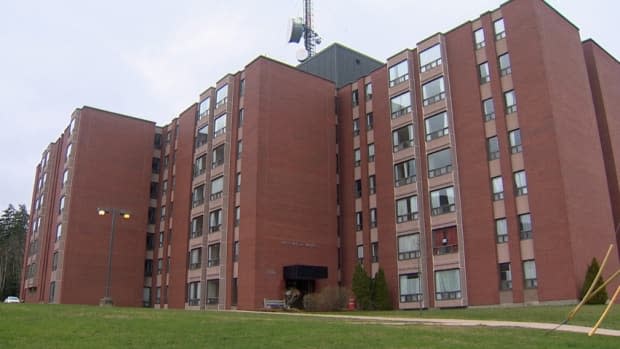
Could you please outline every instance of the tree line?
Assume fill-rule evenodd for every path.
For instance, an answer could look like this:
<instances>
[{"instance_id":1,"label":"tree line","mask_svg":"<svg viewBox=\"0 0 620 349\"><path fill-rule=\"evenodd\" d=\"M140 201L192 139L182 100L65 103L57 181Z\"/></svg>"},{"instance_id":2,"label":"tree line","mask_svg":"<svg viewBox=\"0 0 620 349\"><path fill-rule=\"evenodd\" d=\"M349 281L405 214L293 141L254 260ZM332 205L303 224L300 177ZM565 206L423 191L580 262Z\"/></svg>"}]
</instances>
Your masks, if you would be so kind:
<instances>
[{"instance_id":1,"label":"tree line","mask_svg":"<svg viewBox=\"0 0 620 349\"><path fill-rule=\"evenodd\" d=\"M0 301L9 296L18 296L20 289L20 282L26 235L29 218L25 205L21 205L16 209L13 205L9 205L9 207L3 211L0 217Z\"/></svg>"}]
</instances>

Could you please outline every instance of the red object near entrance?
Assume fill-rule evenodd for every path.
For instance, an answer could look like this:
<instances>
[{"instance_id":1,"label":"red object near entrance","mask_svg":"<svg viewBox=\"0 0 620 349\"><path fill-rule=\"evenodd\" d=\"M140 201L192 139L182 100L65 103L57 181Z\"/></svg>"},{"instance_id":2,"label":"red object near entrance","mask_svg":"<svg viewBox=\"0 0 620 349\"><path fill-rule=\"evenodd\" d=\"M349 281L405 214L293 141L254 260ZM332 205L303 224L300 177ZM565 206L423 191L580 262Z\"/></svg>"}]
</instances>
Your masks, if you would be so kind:
<instances>
[{"instance_id":1,"label":"red object near entrance","mask_svg":"<svg viewBox=\"0 0 620 349\"><path fill-rule=\"evenodd\" d=\"M348 305L347 309L350 310L355 310L356 308L355 298L351 297L350 299L349 297Z\"/></svg>"}]
</instances>

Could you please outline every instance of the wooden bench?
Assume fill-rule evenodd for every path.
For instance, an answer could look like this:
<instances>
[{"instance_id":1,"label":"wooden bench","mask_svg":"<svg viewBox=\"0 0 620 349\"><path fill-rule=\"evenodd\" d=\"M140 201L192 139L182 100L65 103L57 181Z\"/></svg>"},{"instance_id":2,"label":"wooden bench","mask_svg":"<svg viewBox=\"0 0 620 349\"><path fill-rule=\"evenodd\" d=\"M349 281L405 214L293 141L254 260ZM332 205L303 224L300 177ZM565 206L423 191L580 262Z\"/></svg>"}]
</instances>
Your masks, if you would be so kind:
<instances>
[{"instance_id":1,"label":"wooden bench","mask_svg":"<svg viewBox=\"0 0 620 349\"><path fill-rule=\"evenodd\" d=\"M266 299L265 297L264 302L264 308L267 309L283 309L285 308L285 304L284 300L276 299Z\"/></svg>"}]
</instances>

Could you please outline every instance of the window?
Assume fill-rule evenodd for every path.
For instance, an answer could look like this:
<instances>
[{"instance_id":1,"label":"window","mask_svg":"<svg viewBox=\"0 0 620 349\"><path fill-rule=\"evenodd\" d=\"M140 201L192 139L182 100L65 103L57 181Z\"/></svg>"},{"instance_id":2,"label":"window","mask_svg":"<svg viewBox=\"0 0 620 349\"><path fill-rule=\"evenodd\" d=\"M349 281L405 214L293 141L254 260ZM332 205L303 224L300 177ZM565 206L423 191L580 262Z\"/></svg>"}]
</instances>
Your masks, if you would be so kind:
<instances>
[{"instance_id":1,"label":"window","mask_svg":"<svg viewBox=\"0 0 620 349\"><path fill-rule=\"evenodd\" d=\"M373 93L372 88L372 83L366 83L364 89L365 93L365 97L366 101L371 100L372 98Z\"/></svg>"},{"instance_id":2,"label":"window","mask_svg":"<svg viewBox=\"0 0 620 349\"><path fill-rule=\"evenodd\" d=\"M507 222L506 218L500 218L502 219L497 219L495 220L496 240L497 243L504 243L508 242Z\"/></svg>"},{"instance_id":3,"label":"window","mask_svg":"<svg viewBox=\"0 0 620 349\"><path fill-rule=\"evenodd\" d=\"M58 260L59 256L58 252L54 252L53 254L52 263L52 267L51 265L52 271L56 271L58 267Z\"/></svg>"},{"instance_id":4,"label":"window","mask_svg":"<svg viewBox=\"0 0 620 349\"><path fill-rule=\"evenodd\" d=\"M198 281L194 282L190 282L188 285L188 305L191 306L195 306L199 305L200 301L200 283L201 282Z\"/></svg>"},{"instance_id":5,"label":"window","mask_svg":"<svg viewBox=\"0 0 620 349\"><path fill-rule=\"evenodd\" d=\"M420 72L424 72L433 69L441 64L441 51L440 44L437 44L419 53L420 63Z\"/></svg>"},{"instance_id":6,"label":"window","mask_svg":"<svg viewBox=\"0 0 620 349\"><path fill-rule=\"evenodd\" d=\"M147 218L148 224L155 224L156 210L157 209L153 207L149 207L148 209Z\"/></svg>"},{"instance_id":7,"label":"window","mask_svg":"<svg viewBox=\"0 0 620 349\"><path fill-rule=\"evenodd\" d=\"M239 94L240 96L244 96L245 90L245 79L241 79L240 81L239 88Z\"/></svg>"},{"instance_id":8,"label":"window","mask_svg":"<svg viewBox=\"0 0 620 349\"><path fill-rule=\"evenodd\" d=\"M368 145L368 161L370 162L374 162L375 160L375 147L374 143L372 143Z\"/></svg>"},{"instance_id":9,"label":"window","mask_svg":"<svg viewBox=\"0 0 620 349\"><path fill-rule=\"evenodd\" d=\"M494 120L495 118L495 113L494 106L492 98L490 98L483 101L482 104L484 120L487 121Z\"/></svg>"},{"instance_id":10,"label":"window","mask_svg":"<svg viewBox=\"0 0 620 349\"><path fill-rule=\"evenodd\" d=\"M221 244L218 243L214 244L208 245L208 267L212 267L219 266L220 262L220 245Z\"/></svg>"},{"instance_id":11,"label":"window","mask_svg":"<svg viewBox=\"0 0 620 349\"><path fill-rule=\"evenodd\" d=\"M361 264L363 263L364 253L363 245L357 245L357 258L359 263Z\"/></svg>"},{"instance_id":12,"label":"window","mask_svg":"<svg viewBox=\"0 0 620 349\"><path fill-rule=\"evenodd\" d=\"M159 246L161 249L164 245L164 233L162 230L159 234Z\"/></svg>"},{"instance_id":13,"label":"window","mask_svg":"<svg viewBox=\"0 0 620 349\"><path fill-rule=\"evenodd\" d=\"M190 238L193 238L202 236L203 232L203 217L201 214L200 216L193 218L191 222L191 227Z\"/></svg>"},{"instance_id":14,"label":"window","mask_svg":"<svg viewBox=\"0 0 620 349\"><path fill-rule=\"evenodd\" d=\"M503 200L504 198L504 192L503 181L501 176L496 176L498 177L494 177L491 179L492 185L492 197L494 201Z\"/></svg>"},{"instance_id":15,"label":"window","mask_svg":"<svg viewBox=\"0 0 620 349\"><path fill-rule=\"evenodd\" d=\"M370 175L369 178L369 194L371 195L376 193L376 176L374 175Z\"/></svg>"},{"instance_id":16,"label":"window","mask_svg":"<svg viewBox=\"0 0 620 349\"><path fill-rule=\"evenodd\" d=\"M432 231L433 241L433 255L441 255L454 253L458 253L458 243L457 230L455 226L450 227L435 229Z\"/></svg>"},{"instance_id":17,"label":"window","mask_svg":"<svg viewBox=\"0 0 620 349\"><path fill-rule=\"evenodd\" d=\"M161 300L161 287L156 287L156 291L155 304L160 304Z\"/></svg>"},{"instance_id":18,"label":"window","mask_svg":"<svg viewBox=\"0 0 620 349\"><path fill-rule=\"evenodd\" d=\"M459 269L453 269L451 270L447 270L439 271L435 272L436 300L446 300L457 299L461 298L460 282L460 278Z\"/></svg>"},{"instance_id":19,"label":"window","mask_svg":"<svg viewBox=\"0 0 620 349\"><path fill-rule=\"evenodd\" d=\"M510 267L510 263L501 263L499 264L500 290L508 290L512 289L512 280Z\"/></svg>"},{"instance_id":20,"label":"window","mask_svg":"<svg viewBox=\"0 0 620 349\"><path fill-rule=\"evenodd\" d=\"M228 85L224 85L217 90L216 95L216 103L215 108L217 109L226 104L227 103Z\"/></svg>"},{"instance_id":21,"label":"window","mask_svg":"<svg viewBox=\"0 0 620 349\"><path fill-rule=\"evenodd\" d=\"M525 286L526 289L537 288L537 277L535 261L533 260L528 260L523 262L523 266Z\"/></svg>"},{"instance_id":22,"label":"window","mask_svg":"<svg viewBox=\"0 0 620 349\"><path fill-rule=\"evenodd\" d=\"M358 90L353 90L352 93L352 106L354 107L359 105L359 95Z\"/></svg>"},{"instance_id":23,"label":"window","mask_svg":"<svg viewBox=\"0 0 620 349\"><path fill-rule=\"evenodd\" d=\"M244 110L242 107L240 110L239 108L238 121L238 125L237 127L239 128L243 126L244 118Z\"/></svg>"},{"instance_id":24,"label":"window","mask_svg":"<svg viewBox=\"0 0 620 349\"><path fill-rule=\"evenodd\" d=\"M434 216L456 211L455 210L454 187L447 187L435 191L431 191L431 215Z\"/></svg>"},{"instance_id":25,"label":"window","mask_svg":"<svg viewBox=\"0 0 620 349\"><path fill-rule=\"evenodd\" d=\"M189 269L192 270L199 269L201 266L201 254L202 248L193 248L195 249L191 249L189 259Z\"/></svg>"},{"instance_id":26,"label":"window","mask_svg":"<svg viewBox=\"0 0 620 349\"><path fill-rule=\"evenodd\" d=\"M224 163L224 143L213 150L213 152L212 165L211 163L212 168L216 168Z\"/></svg>"},{"instance_id":27,"label":"window","mask_svg":"<svg viewBox=\"0 0 620 349\"><path fill-rule=\"evenodd\" d=\"M239 260L239 255L240 249L239 251L240 246L239 241L234 241L233 248L233 261L235 261L235 262Z\"/></svg>"},{"instance_id":28,"label":"window","mask_svg":"<svg viewBox=\"0 0 620 349\"><path fill-rule=\"evenodd\" d=\"M74 118L72 118L68 129L70 134L75 130L76 123L76 119Z\"/></svg>"},{"instance_id":29,"label":"window","mask_svg":"<svg viewBox=\"0 0 620 349\"><path fill-rule=\"evenodd\" d=\"M196 138L196 148L201 147L201 146L206 144L208 140L208 134L209 130L208 125L205 125L199 129Z\"/></svg>"},{"instance_id":30,"label":"window","mask_svg":"<svg viewBox=\"0 0 620 349\"><path fill-rule=\"evenodd\" d=\"M69 170L67 169L63 172L63 176L62 187L63 187L68 183L69 175Z\"/></svg>"},{"instance_id":31,"label":"window","mask_svg":"<svg viewBox=\"0 0 620 349\"><path fill-rule=\"evenodd\" d=\"M59 241L61 239L62 235L62 223L61 223L57 225L56 233L55 237L55 241Z\"/></svg>"},{"instance_id":32,"label":"window","mask_svg":"<svg viewBox=\"0 0 620 349\"><path fill-rule=\"evenodd\" d=\"M167 154L163 159L163 167L164 169L168 168L169 164L169 157Z\"/></svg>"},{"instance_id":33,"label":"window","mask_svg":"<svg viewBox=\"0 0 620 349\"><path fill-rule=\"evenodd\" d=\"M417 273L411 274L399 275L400 281L399 285L400 287L400 303L413 302L419 302L422 300L422 296L420 288L420 281L419 277Z\"/></svg>"},{"instance_id":34,"label":"window","mask_svg":"<svg viewBox=\"0 0 620 349\"><path fill-rule=\"evenodd\" d=\"M479 65L479 74L480 84L488 83L490 80L490 73L489 69L488 62L485 62Z\"/></svg>"},{"instance_id":35,"label":"window","mask_svg":"<svg viewBox=\"0 0 620 349\"><path fill-rule=\"evenodd\" d=\"M494 22L494 28L495 36L496 40L500 40L506 37L505 28L505 27L503 19L502 17Z\"/></svg>"},{"instance_id":36,"label":"window","mask_svg":"<svg viewBox=\"0 0 620 349\"><path fill-rule=\"evenodd\" d=\"M443 76L438 78L426 83L422 86L423 98L423 105L426 106L430 105L445 99L445 89Z\"/></svg>"},{"instance_id":37,"label":"window","mask_svg":"<svg viewBox=\"0 0 620 349\"><path fill-rule=\"evenodd\" d=\"M504 93L505 104L506 108L506 114L508 114L513 113L517 111L516 100L516 98L514 90L512 90Z\"/></svg>"},{"instance_id":38,"label":"window","mask_svg":"<svg viewBox=\"0 0 620 349\"><path fill-rule=\"evenodd\" d=\"M241 174L240 172L236 174L235 185L235 191L238 192L240 191L241 183Z\"/></svg>"},{"instance_id":39,"label":"window","mask_svg":"<svg viewBox=\"0 0 620 349\"><path fill-rule=\"evenodd\" d=\"M356 136L360 134L360 126L359 119L354 119L353 122L353 135Z\"/></svg>"},{"instance_id":40,"label":"window","mask_svg":"<svg viewBox=\"0 0 620 349\"><path fill-rule=\"evenodd\" d=\"M417 196L411 196L396 200L396 219L397 223L401 223L418 219L418 211Z\"/></svg>"},{"instance_id":41,"label":"window","mask_svg":"<svg viewBox=\"0 0 620 349\"><path fill-rule=\"evenodd\" d=\"M499 158L500 154L499 147L498 137L494 136L487 139L487 152L488 160L500 159Z\"/></svg>"},{"instance_id":42,"label":"window","mask_svg":"<svg viewBox=\"0 0 620 349\"><path fill-rule=\"evenodd\" d=\"M240 222L240 206L236 206L235 208L234 215L234 226L238 226Z\"/></svg>"},{"instance_id":43,"label":"window","mask_svg":"<svg viewBox=\"0 0 620 349\"><path fill-rule=\"evenodd\" d=\"M154 148L157 149L161 149L162 143L162 138L160 133L156 133L154 136Z\"/></svg>"},{"instance_id":44,"label":"window","mask_svg":"<svg viewBox=\"0 0 620 349\"><path fill-rule=\"evenodd\" d=\"M154 246L154 234L152 233L147 233L146 238L146 250L151 251L153 250Z\"/></svg>"},{"instance_id":45,"label":"window","mask_svg":"<svg viewBox=\"0 0 620 349\"><path fill-rule=\"evenodd\" d=\"M157 199L159 194L158 183L156 182L151 182L150 185L150 198L153 199Z\"/></svg>"},{"instance_id":46,"label":"window","mask_svg":"<svg viewBox=\"0 0 620 349\"><path fill-rule=\"evenodd\" d=\"M431 141L431 140L445 136L449 134L449 127L447 113L446 111L436 114L426 119L425 120L425 127L426 141Z\"/></svg>"},{"instance_id":47,"label":"window","mask_svg":"<svg viewBox=\"0 0 620 349\"><path fill-rule=\"evenodd\" d=\"M478 49L485 47L485 39L484 32L482 28L475 30L474 32L474 36L475 48Z\"/></svg>"},{"instance_id":48,"label":"window","mask_svg":"<svg viewBox=\"0 0 620 349\"><path fill-rule=\"evenodd\" d=\"M72 143L70 143L67 145L66 152L65 156L67 160L68 160L70 156L72 153Z\"/></svg>"},{"instance_id":49,"label":"window","mask_svg":"<svg viewBox=\"0 0 620 349\"><path fill-rule=\"evenodd\" d=\"M204 202L204 191L205 187L204 184L193 189L192 196L192 207L196 207L203 204Z\"/></svg>"},{"instance_id":50,"label":"window","mask_svg":"<svg viewBox=\"0 0 620 349\"><path fill-rule=\"evenodd\" d=\"M144 276L150 277L153 273L153 260L151 259L145 259L144 268Z\"/></svg>"},{"instance_id":51,"label":"window","mask_svg":"<svg viewBox=\"0 0 620 349\"><path fill-rule=\"evenodd\" d=\"M222 209L217 209L217 210L210 212L209 221L209 231L212 232L216 232L220 230L221 229L222 221Z\"/></svg>"},{"instance_id":52,"label":"window","mask_svg":"<svg viewBox=\"0 0 620 349\"><path fill-rule=\"evenodd\" d=\"M440 176L451 172L452 168L451 161L451 152L450 148L448 148L429 154L428 155L428 174L429 178Z\"/></svg>"},{"instance_id":53,"label":"window","mask_svg":"<svg viewBox=\"0 0 620 349\"><path fill-rule=\"evenodd\" d=\"M216 137L225 133L226 132L227 114L223 114L214 119L214 137Z\"/></svg>"},{"instance_id":54,"label":"window","mask_svg":"<svg viewBox=\"0 0 620 349\"><path fill-rule=\"evenodd\" d=\"M398 260L406 260L418 258L420 257L420 234L409 234L409 235L398 236Z\"/></svg>"},{"instance_id":55,"label":"window","mask_svg":"<svg viewBox=\"0 0 620 349\"><path fill-rule=\"evenodd\" d=\"M374 119L372 111L371 113L366 113L366 127L367 131L372 130L374 127Z\"/></svg>"},{"instance_id":56,"label":"window","mask_svg":"<svg viewBox=\"0 0 620 349\"><path fill-rule=\"evenodd\" d=\"M379 257L378 242L372 242L371 245L371 262L374 263L375 263L379 261Z\"/></svg>"},{"instance_id":57,"label":"window","mask_svg":"<svg viewBox=\"0 0 620 349\"><path fill-rule=\"evenodd\" d=\"M59 213L62 213L65 207L66 196L62 195L59 201Z\"/></svg>"},{"instance_id":58,"label":"window","mask_svg":"<svg viewBox=\"0 0 620 349\"><path fill-rule=\"evenodd\" d=\"M207 280L206 287L207 285L207 304L211 305L216 304L218 304L219 300L219 279L214 279L210 280Z\"/></svg>"},{"instance_id":59,"label":"window","mask_svg":"<svg viewBox=\"0 0 620 349\"><path fill-rule=\"evenodd\" d=\"M370 227L373 228L377 227L377 209L375 208L371 208L369 212L370 212Z\"/></svg>"},{"instance_id":60,"label":"window","mask_svg":"<svg viewBox=\"0 0 620 349\"><path fill-rule=\"evenodd\" d=\"M509 55L510 54L506 53L504 54L503 54L498 57L499 63L500 72L501 76L505 76L511 74L511 65Z\"/></svg>"},{"instance_id":61,"label":"window","mask_svg":"<svg viewBox=\"0 0 620 349\"><path fill-rule=\"evenodd\" d=\"M392 87L403 82L408 80L408 67L407 60L404 60L394 65L389 68L389 87Z\"/></svg>"},{"instance_id":62,"label":"window","mask_svg":"<svg viewBox=\"0 0 620 349\"><path fill-rule=\"evenodd\" d=\"M209 115L210 101L210 97L206 97L201 103L200 101L199 110L199 114L198 118L199 120Z\"/></svg>"},{"instance_id":63,"label":"window","mask_svg":"<svg viewBox=\"0 0 620 349\"><path fill-rule=\"evenodd\" d=\"M359 179L354 181L354 190L355 198L361 198L362 194L362 187L361 180Z\"/></svg>"},{"instance_id":64,"label":"window","mask_svg":"<svg viewBox=\"0 0 620 349\"><path fill-rule=\"evenodd\" d=\"M514 181L516 193L517 196L524 195L528 193L526 176L525 171L519 171L514 173Z\"/></svg>"},{"instance_id":65,"label":"window","mask_svg":"<svg viewBox=\"0 0 620 349\"><path fill-rule=\"evenodd\" d=\"M528 212L527 214L523 214L518 216L519 223L520 235L521 240L531 239L532 237L532 227L531 216Z\"/></svg>"},{"instance_id":66,"label":"window","mask_svg":"<svg viewBox=\"0 0 620 349\"><path fill-rule=\"evenodd\" d=\"M409 91L404 93L390 99L390 104L391 118L394 119L404 115L411 112L411 100Z\"/></svg>"},{"instance_id":67,"label":"window","mask_svg":"<svg viewBox=\"0 0 620 349\"><path fill-rule=\"evenodd\" d=\"M224 178L225 177L221 176L211 181L211 189L210 200L215 200L222 197L224 181Z\"/></svg>"},{"instance_id":68,"label":"window","mask_svg":"<svg viewBox=\"0 0 620 349\"><path fill-rule=\"evenodd\" d=\"M356 167L360 166L361 160L361 152L359 148L355 149L354 150L354 166Z\"/></svg>"},{"instance_id":69,"label":"window","mask_svg":"<svg viewBox=\"0 0 620 349\"><path fill-rule=\"evenodd\" d=\"M50 303L54 303L55 299L55 281L51 281L53 282L50 282L49 296L48 302Z\"/></svg>"},{"instance_id":70,"label":"window","mask_svg":"<svg viewBox=\"0 0 620 349\"><path fill-rule=\"evenodd\" d=\"M393 136L393 151L396 152L413 146L413 125L408 125L395 130L392 132Z\"/></svg>"},{"instance_id":71,"label":"window","mask_svg":"<svg viewBox=\"0 0 620 349\"><path fill-rule=\"evenodd\" d=\"M160 219L161 221L165 220L166 214L166 206L161 206L160 213Z\"/></svg>"},{"instance_id":72,"label":"window","mask_svg":"<svg viewBox=\"0 0 620 349\"><path fill-rule=\"evenodd\" d=\"M394 165L394 179L395 187L397 187L415 182L416 176L415 159L411 159Z\"/></svg>"},{"instance_id":73,"label":"window","mask_svg":"<svg viewBox=\"0 0 620 349\"><path fill-rule=\"evenodd\" d=\"M513 154L522 152L522 146L521 142L520 129L519 129L514 130L509 132L509 137L511 153Z\"/></svg>"},{"instance_id":74,"label":"window","mask_svg":"<svg viewBox=\"0 0 620 349\"><path fill-rule=\"evenodd\" d=\"M202 155L195 160L194 167L194 177L204 174L206 170L206 155Z\"/></svg>"},{"instance_id":75,"label":"window","mask_svg":"<svg viewBox=\"0 0 620 349\"><path fill-rule=\"evenodd\" d=\"M363 229L363 225L362 212L356 212L355 215L355 230L358 231L362 230Z\"/></svg>"},{"instance_id":76,"label":"window","mask_svg":"<svg viewBox=\"0 0 620 349\"><path fill-rule=\"evenodd\" d=\"M157 274L162 274L163 270L163 258L159 258L157 262Z\"/></svg>"}]
</instances>

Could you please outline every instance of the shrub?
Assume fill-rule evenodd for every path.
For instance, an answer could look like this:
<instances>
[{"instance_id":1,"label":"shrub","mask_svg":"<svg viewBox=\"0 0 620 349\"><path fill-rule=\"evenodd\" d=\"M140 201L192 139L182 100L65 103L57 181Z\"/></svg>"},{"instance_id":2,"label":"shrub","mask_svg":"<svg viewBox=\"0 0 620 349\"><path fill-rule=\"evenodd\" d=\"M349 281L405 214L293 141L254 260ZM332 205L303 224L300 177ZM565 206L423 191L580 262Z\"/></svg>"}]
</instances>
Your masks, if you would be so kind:
<instances>
[{"instance_id":1,"label":"shrub","mask_svg":"<svg viewBox=\"0 0 620 349\"><path fill-rule=\"evenodd\" d=\"M392 310L393 308L389 291L384 272L382 268L380 268L375 276L374 281L373 279L372 298L373 308L376 310Z\"/></svg>"},{"instance_id":2,"label":"shrub","mask_svg":"<svg viewBox=\"0 0 620 349\"><path fill-rule=\"evenodd\" d=\"M372 282L371 278L367 275L363 268L361 264L358 264L353 275L352 282L352 290L355 295L357 308L361 310L370 310L372 307L372 297L371 293L372 287Z\"/></svg>"},{"instance_id":3,"label":"shrub","mask_svg":"<svg viewBox=\"0 0 620 349\"><path fill-rule=\"evenodd\" d=\"M600 268L599 264L596 258L593 258L591 263L588 268L583 285L581 290L580 299L584 298L585 294L590 287L594 279ZM585 303L588 304L605 304L608 298L608 295L605 288L600 291L596 294ZM604 282L602 275L601 275L596 282L595 286L593 291L600 287Z\"/></svg>"},{"instance_id":4,"label":"shrub","mask_svg":"<svg viewBox=\"0 0 620 349\"><path fill-rule=\"evenodd\" d=\"M350 295L350 291L343 287L338 287L328 286L319 292L305 295L303 301L304 309L308 311L335 311L344 309L347 305Z\"/></svg>"}]
</instances>

